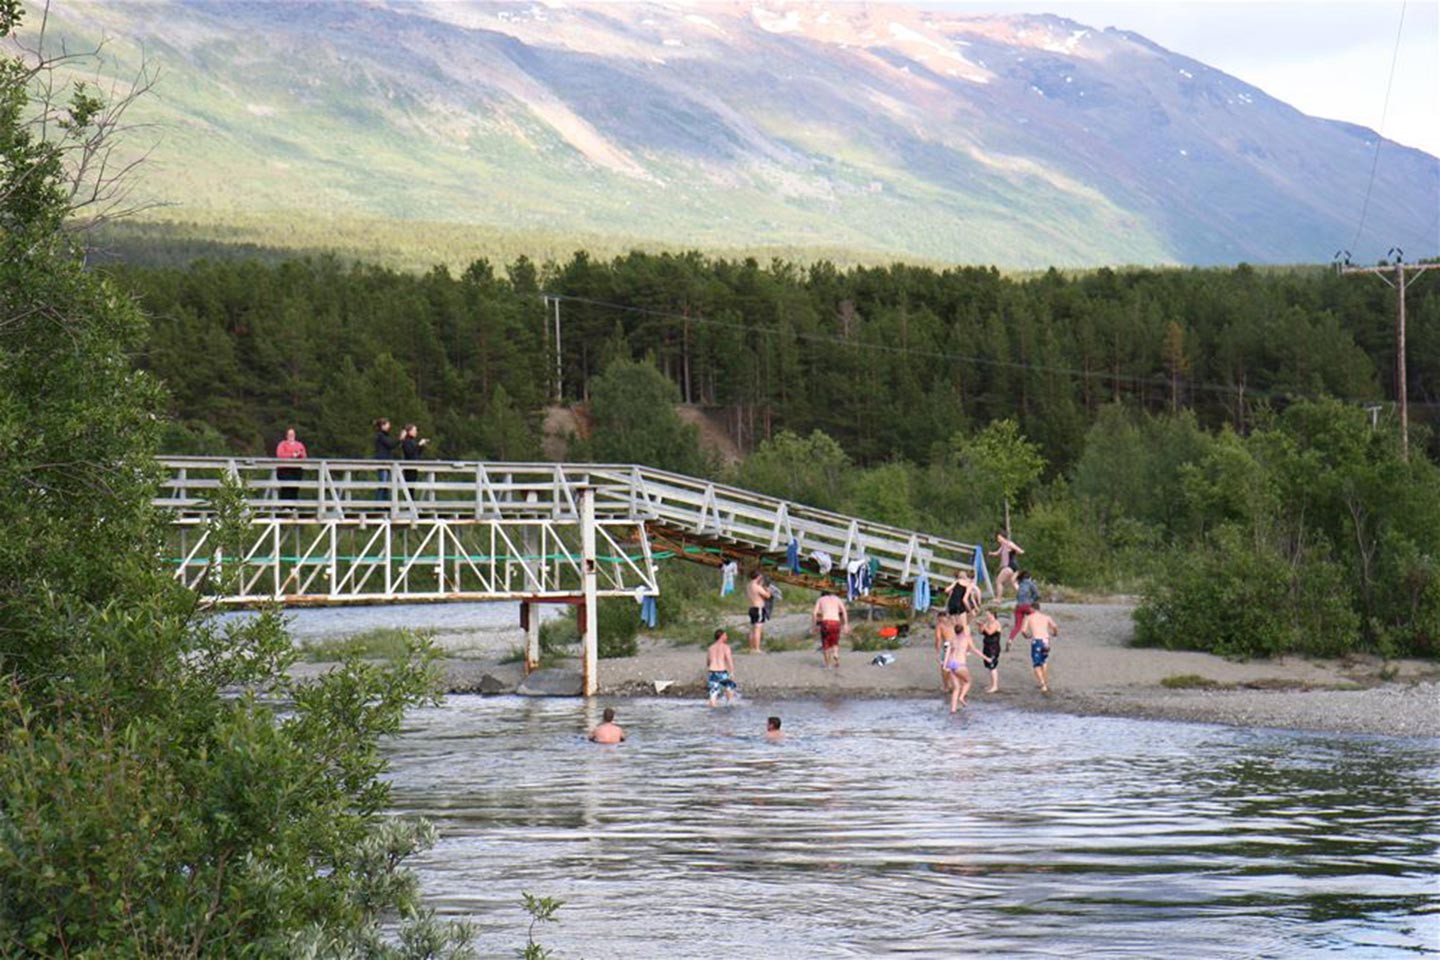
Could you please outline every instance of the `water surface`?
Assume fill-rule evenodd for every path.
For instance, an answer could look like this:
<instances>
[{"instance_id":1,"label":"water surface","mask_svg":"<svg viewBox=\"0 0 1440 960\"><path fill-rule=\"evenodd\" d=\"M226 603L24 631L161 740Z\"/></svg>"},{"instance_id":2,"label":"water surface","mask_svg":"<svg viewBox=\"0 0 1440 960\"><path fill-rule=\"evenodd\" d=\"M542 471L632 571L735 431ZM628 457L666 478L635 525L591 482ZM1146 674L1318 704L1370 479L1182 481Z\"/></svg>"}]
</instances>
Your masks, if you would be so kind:
<instances>
[{"instance_id":1,"label":"water surface","mask_svg":"<svg viewBox=\"0 0 1440 960\"><path fill-rule=\"evenodd\" d=\"M561 898L566 904L539 939L563 958L801 958L881 956L1189 957L1410 956L1440 950L1440 742L1352 737L1031 713L983 703L956 720L926 701L792 702L712 710L691 701L619 701L629 743L599 748L583 738L599 707L572 700L458 698L410 717L404 734L389 744L397 808L435 820L443 839L417 862L429 900L445 914L473 920L486 956L512 956L525 937L520 891ZM781 713L789 738L776 745L760 737L768 713Z\"/></svg>"}]
</instances>

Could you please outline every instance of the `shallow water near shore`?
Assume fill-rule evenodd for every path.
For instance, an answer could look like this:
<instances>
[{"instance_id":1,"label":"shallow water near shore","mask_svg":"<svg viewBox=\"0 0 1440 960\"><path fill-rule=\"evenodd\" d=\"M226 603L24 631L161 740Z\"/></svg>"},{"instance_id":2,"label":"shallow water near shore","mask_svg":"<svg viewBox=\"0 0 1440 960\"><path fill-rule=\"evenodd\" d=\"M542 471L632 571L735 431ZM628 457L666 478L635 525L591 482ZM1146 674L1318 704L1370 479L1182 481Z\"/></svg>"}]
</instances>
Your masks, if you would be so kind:
<instances>
[{"instance_id":1,"label":"shallow water near shore","mask_svg":"<svg viewBox=\"0 0 1440 960\"><path fill-rule=\"evenodd\" d=\"M1289 957L1343 953L1348 957L1406 956L1440 949L1440 742L1313 734L1049 714L985 705L953 718L926 701L795 701L709 710L701 703L655 699L618 703L630 740L617 748L588 744L582 730L598 720L599 705L572 700L455 697L439 708L413 712L402 735L387 743L397 811L430 817L442 833L439 845L416 860L427 897L443 914L472 920L485 956L512 956L526 935L521 890L565 900L557 924L543 925L536 937L563 958L957 956ZM787 740L768 744L760 735L771 712L783 715Z\"/></svg>"}]
</instances>

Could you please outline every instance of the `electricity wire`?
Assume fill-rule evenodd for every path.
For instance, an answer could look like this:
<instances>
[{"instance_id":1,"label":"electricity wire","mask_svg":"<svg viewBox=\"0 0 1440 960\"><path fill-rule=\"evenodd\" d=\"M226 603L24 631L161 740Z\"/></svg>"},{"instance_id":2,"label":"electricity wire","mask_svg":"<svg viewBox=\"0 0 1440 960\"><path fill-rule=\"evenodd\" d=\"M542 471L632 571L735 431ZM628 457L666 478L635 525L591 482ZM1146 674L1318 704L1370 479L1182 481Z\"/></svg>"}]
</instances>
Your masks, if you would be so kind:
<instances>
[{"instance_id":1,"label":"electricity wire","mask_svg":"<svg viewBox=\"0 0 1440 960\"><path fill-rule=\"evenodd\" d=\"M1372 165L1365 193L1360 216L1355 233L1350 245L1351 249L1356 249L1365 224L1374 183L1378 167L1378 163L1393 85L1394 76L1403 33L1407 2L1402 2L1398 27L1392 57L1379 127L1372 159Z\"/></svg>"},{"instance_id":2,"label":"electricity wire","mask_svg":"<svg viewBox=\"0 0 1440 960\"><path fill-rule=\"evenodd\" d=\"M791 334L797 339L860 350L869 350L883 353L949 361L1027 372L1051 373L1085 379L1104 381L1112 378L1108 372L985 357L976 355L853 340L828 334L795 331ZM781 330L687 314L564 294L544 293L543 296L567 302L648 316L658 319L681 321L768 336L781 336ZM1301 398L1317 399L1320 395L1297 390L1283 390L1199 381L1185 380L1186 388L1226 394L1244 395L1256 398L1286 400ZM1170 377L1163 375L1126 375L1119 378L1128 384L1167 387L1172 383ZM1367 405L1378 402L1370 398L1331 397L1345 403ZM1411 406L1440 406L1440 404L1411 401Z\"/></svg>"}]
</instances>

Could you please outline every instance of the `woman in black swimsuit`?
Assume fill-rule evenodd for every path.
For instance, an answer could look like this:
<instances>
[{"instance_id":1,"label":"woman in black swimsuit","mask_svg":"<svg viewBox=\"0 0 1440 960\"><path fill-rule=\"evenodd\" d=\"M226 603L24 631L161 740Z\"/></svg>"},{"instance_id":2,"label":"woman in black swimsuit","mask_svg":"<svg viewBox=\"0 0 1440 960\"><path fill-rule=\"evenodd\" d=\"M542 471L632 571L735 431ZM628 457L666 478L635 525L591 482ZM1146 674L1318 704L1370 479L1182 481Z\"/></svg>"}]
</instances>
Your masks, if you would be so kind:
<instances>
[{"instance_id":1,"label":"woman in black swimsuit","mask_svg":"<svg viewBox=\"0 0 1440 960\"><path fill-rule=\"evenodd\" d=\"M987 693L997 692L999 688L998 666L1000 658L1003 627L992 608L985 611L985 618L980 624L982 661L989 671L991 680Z\"/></svg>"}]
</instances>

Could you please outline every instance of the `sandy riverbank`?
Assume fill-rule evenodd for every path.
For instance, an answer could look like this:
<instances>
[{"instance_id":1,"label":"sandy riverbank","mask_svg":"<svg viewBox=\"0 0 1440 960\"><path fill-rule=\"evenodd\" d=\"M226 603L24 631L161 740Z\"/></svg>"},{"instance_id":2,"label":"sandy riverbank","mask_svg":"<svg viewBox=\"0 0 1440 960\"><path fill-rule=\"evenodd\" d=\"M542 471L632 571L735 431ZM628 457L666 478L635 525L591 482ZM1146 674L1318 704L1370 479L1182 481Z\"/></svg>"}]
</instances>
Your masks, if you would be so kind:
<instances>
[{"instance_id":1,"label":"sandy riverbank","mask_svg":"<svg viewBox=\"0 0 1440 960\"><path fill-rule=\"evenodd\" d=\"M1131 607L1123 603L1046 604L1062 628L1051 659L1052 694L1041 695L1031 673L1027 645L1019 638L1000 660L1001 688L997 694L985 694L986 670L972 658L975 680L970 709L984 710L987 703L1003 703L1028 709L1172 719L1229 724L1415 736L1440 736L1440 664L1418 661L1315 661L1298 658L1237 662L1202 653L1131 647ZM873 654L844 651L839 671L826 671L813 648L755 655L736 653L736 677L745 696L774 700L798 696L899 697L939 697L939 679L928 629L896 651L893 665L871 666ZM655 695L655 681L673 681L664 696L704 696L703 656L698 636L691 647L650 644L639 656L601 662L602 693L609 696ZM805 618L792 615L775 624L777 636L797 636L804 631ZM1185 675L1216 683L1214 688L1169 688L1161 681ZM737 649L744 646L742 623L730 622Z\"/></svg>"},{"instance_id":2,"label":"sandy riverbank","mask_svg":"<svg viewBox=\"0 0 1440 960\"><path fill-rule=\"evenodd\" d=\"M1031 673L1027 645L1020 638L1001 656L1001 691L986 695L987 673L974 657L970 665L975 678L968 709L982 711L995 703L1032 710L1325 731L1440 737L1440 664L1424 661L1380 661L1370 657L1334 662L1289 658L1238 662L1202 653L1132 647L1131 606L1122 603L1046 604L1062 628L1051 658L1051 695L1040 694ZM747 626L739 615L725 621L736 647L736 677L746 697L775 701L790 698L941 698L930 629L918 629L889 666L871 666L872 653L851 652L844 642L840 670L825 670L812 642L805 639L807 616L794 613L778 617L767 635L803 648L753 655L741 652ZM704 699L704 630L677 637L643 639L638 656L600 662L601 695L608 697L657 696L657 682L666 697ZM494 656L454 657L453 651L466 648L463 634L444 638L453 655L441 663L446 688L453 693L511 693L524 677L518 663L498 664ZM1173 677L1197 678L1214 686L1175 688L1162 682ZM296 671L311 674L328 668L326 664L300 664Z\"/></svg>"}]
</instances>

